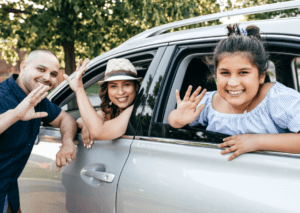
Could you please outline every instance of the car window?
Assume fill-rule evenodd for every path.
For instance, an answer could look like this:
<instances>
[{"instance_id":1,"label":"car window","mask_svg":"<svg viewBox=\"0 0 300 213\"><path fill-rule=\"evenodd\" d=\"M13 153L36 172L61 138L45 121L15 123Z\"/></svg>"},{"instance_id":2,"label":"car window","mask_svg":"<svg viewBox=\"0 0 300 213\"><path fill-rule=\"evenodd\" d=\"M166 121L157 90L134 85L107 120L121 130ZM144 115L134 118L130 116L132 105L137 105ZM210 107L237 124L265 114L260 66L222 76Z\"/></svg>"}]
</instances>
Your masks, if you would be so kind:
<instances>
[{"instance_id":1,"label":"car window","mask_svg":"<svg viewBox=\"0 0 300 213\"><path fill-rule=\"evenodd\" d=\"M98 83L96 83L85 89L85 91L93 107L96 107L100 105L100 99L98 94L99 92L100 87ZM63 110L68 111L78 109L77 101L76 103L72 105L69 103L65 104L62 108ZM69 102L73 102L74 99L73 99Z\"/></svg>"},{"instance_id":2,"label":"car window","mask_svg":"<svg viewBox=\"0 0 300 213\"><path fill-rule=\"evenodd\" d=\"M194 50L187 55L188 48L179 46L170 46L167 48L155 75L152 80L151 86L147 87L149 91L141 116L141 131L137 131L136 137L152 141L158 141L170 143L176 143L180 140L191 141L196 141L195 146L199 146L202 142L206 143L207 142L220 143L224 137L224 134L214 133L208 132L202 129L188 127L188 128L175 129L170 126L167 121L164 120L170 112L167 110L176 108L175 92L175 88L180 90L188 84L195 84L199 85L199 78L195 79L196 75L192 76L185 74L187 73L191 74L196 71L201 76L201 71L205 70L204 72L210 73L210 67L203 62L200 68L199 62L207 55L207 50L211 53L215 44L211 44L213 45L207 49L208 45L205 45L206 49L201 47L199 52L195 54ZM211 86L211 90L215 88L215 84L213 81L206 85ZM207 82L204 78L203 83Z\"/></svg>"},{"instance_id":3,"label":"car window","mask_svg":"<svg viewBox=\"0 0 300 213\"><path fill-rule=\"evenodd\" d=\"M275 82L277 81L276 70L274 62L269 60L268 66L267 73L265 81L268 82Z\"/></svg>"},{"instance_id":4,"label":"car window","mask_svg":"<svg viewBox=\"0 0 300 213\"><path fill-rule=\"evenodd\" d=\"M97 82L89 87L85 89L85 91L90 101L90 102L95 109L99 108L101 102L98 94L99 92L100 87ZM79 118L80 116L80 115L77 102L76 97L75 97L62 107L60 108L63 110L67 112L75 119Z\"/></svg>"},{"instance_id":5,"label":"car window","mask_svg":"<svg viewBox=\"0 0 300 213\"><path fill-rule=\"evenodd\" d=\"M211 92L216 89L215 79L213 75L213 67L210 60L216 43L209 43L204 45L199 44L184 46L178 46L170 60L169 64L164 74L158 78L154 79L153 87L150 91L145 109L142 123L144 132L143 136L148 136L176 140L185 140L198 142L221 143L224 135L219 133L213 133L206 131L206 127L193 127L187 126L180 129L171 128L168 122L168 117L172 110L176 108L176 100L175 91L179 90L180 97L183 98L188 86L192 85L194 91L199 85ZM267 74L265 82L279 82L291 88L298 90L298 82L295 83L295 77L293 65L295 56L293 50L285 48L283 53L281 46L277 47L277 43L274 42L270 52ZM299 59L294 63L299 71ZM145 125L149 122L149 126ZM149 127L149 133L147 129Z\"/></svg>"},{"instance_id":6,"label":"car window","mask_svg":"<svg viewBox=\"0 0 300 213\"><path fill-rule=\"evenodd\" d=\"M295 69L298 81L298 84L300 85L300 57L297 57L295 60L295 64L294 62L295 66ZM300 86L299 85L298 92L299 90L300 92Z\"/></svg>"},{"instance_id":7,"label":"car window","mask_svg":"<svg viewBox=\"0 0 300 213\"><path fill-rule=\"evenodd\" d=\"M101 101L99 95L100 86L97 82L101 80L104 76L107 61L103 62L97 67L92 70L93 71L88 72L86 76L83 76L83 80L86 93L93 107L97 110L99 109ZM137 71L138 77L143 77L145 76L150 65L155 55L156 50L152 50L150 51L146 51L143 53L127 55L122 57L129 59L135 67ZM67 98L67 102L63 102L63 105L60 107L64 110L69 114L75 119L79 119L80 115L76 98L74 94L71 94L73 98Z\"/></svg>"}]
</instances>

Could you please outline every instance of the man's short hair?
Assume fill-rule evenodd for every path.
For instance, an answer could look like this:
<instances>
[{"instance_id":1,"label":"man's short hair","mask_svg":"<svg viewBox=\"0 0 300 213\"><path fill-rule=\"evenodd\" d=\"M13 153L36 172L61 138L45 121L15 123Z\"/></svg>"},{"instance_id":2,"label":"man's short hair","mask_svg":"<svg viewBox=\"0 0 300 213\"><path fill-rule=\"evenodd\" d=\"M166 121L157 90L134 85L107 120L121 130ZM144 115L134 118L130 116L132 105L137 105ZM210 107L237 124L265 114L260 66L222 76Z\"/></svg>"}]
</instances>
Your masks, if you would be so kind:
<instances>
[{"instance_id":1,"label":"man's short hair","mask_svg":"<svg viewBox=\"0 0 300 213\"><path fill-rule=\"evenodd\" d=\"M52 55L55 56L56 59L58 60L57 56L51 51L46 49L38 49L34 50L29 53L27 59L26 57L26 62L29 63L33 58L37 56L37 54L42 52L43 53L47 53Z\"/></svg>"}]
</instances>

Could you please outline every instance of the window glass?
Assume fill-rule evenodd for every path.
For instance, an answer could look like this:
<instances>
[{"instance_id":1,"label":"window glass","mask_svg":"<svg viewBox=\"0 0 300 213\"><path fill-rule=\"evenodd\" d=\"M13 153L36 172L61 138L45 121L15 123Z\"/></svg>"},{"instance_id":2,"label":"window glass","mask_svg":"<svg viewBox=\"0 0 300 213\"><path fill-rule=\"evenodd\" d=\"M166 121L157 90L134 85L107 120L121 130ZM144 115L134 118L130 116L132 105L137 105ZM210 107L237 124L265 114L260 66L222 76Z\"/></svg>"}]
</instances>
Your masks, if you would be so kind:
<instances>
[{"instance_id":1,"label":"window glass","mask_svg":"<svg viewBox=\"0 0 300 213\"><path fill-rule=\"evenodd\" d=\"M85 89L85 91L93 107L96 107L100 105L100 101L99 92L100 87L98 83L96 83ZM63 106L62 109L66 111L78 109L78 106L76 101L76 97L73 99L68 103ZM73 103L74 101L75 99L75 103Z\"/></svg>"},{"instance_id":2,"label":"window glass","mask_svg":"<svg viewBox=\"0 0 300 213\"><path fill-rule=\"evenodd\" d=\"M299 56L297 59L296 57L295 63L295 67L298 80L300 86L300 58ZM298 92L299 90L300 92L300 87L299 88Z\"/></svg>"},{"instance_id":3,"label":"window glass","mask_svg":"<svg viewBox=\"0 0 300 213\"><path fill-rule=\"evenodd\" d=\"M271 61L269 61L268 66L266 80L267 83L269 77L269 82L273 82L277 81L276 71L275 64Z\"/></svg>"},{"instance_id":4,"label":"window glass","mask_svg":"<svg viewBox=\"0 0 300 213\"><path fill-rule=\"evenodd\" d=\"M164 115L163 123L168 123L168 117L169 113L176 108L176 101L175 92L177 88L182 100L190 84L193 86L192 92L197 89L198 86L205 88L209 91L213 91L217 89L216 86L215 79L213 75L213 66L208 65L207 55L197 54L192 54L185 57L180 64L177 71L175 79L170 92L169 99L167 103L165 117Z\"/></svg>"}]
</instances>

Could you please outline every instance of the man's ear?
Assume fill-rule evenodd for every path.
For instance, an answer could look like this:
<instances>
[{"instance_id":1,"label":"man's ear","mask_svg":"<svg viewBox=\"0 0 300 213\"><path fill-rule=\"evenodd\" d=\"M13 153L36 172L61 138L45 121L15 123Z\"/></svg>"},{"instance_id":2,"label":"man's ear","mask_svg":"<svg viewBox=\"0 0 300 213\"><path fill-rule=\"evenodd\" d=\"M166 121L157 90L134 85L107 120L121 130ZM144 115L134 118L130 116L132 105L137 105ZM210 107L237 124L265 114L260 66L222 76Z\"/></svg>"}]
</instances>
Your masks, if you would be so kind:
<instances>
[{"instance_id":1,"label":"man's ear","mask_svg":"<svg viewBox=\"0 0 300 213\"><path fill-rule=\"evenodd\" d=\"M27 64L26 65L26 61L22 61L20 65L20 73L24 72Z\"/></svg>"}]
</instances>

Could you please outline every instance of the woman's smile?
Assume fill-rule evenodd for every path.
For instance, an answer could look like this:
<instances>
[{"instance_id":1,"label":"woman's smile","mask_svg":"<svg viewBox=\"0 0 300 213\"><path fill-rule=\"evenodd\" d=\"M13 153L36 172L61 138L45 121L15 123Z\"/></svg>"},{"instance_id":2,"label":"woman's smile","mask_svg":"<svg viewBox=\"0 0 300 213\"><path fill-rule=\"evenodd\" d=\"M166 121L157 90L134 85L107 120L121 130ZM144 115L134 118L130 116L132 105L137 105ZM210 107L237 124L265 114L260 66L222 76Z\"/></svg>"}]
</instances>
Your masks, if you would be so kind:
<instances>
[{"instance_id":1,"label":"woman's smile","mask_svg":"<svg viewBox=\"0 0 300 213\"><path fill-rule=\"evenodd\" d=\"M111 102L118 107L119 107L120 111L121 111L131 105L135 99L136 95L136 91L134 82L131 80L115 80L117 81L112 81L108 82L108 95Z\"/></svg>"},{"instance_id":2,"label":"woman's smile","mask_svg":"<svg viewBox=\"0 0 300 213\"><path fill-rule=\"evenodd\" d=\"M126 102L128 98L128 96L124 97L116 98L119 102Z\"/></svg>"}]
</instances>

